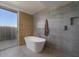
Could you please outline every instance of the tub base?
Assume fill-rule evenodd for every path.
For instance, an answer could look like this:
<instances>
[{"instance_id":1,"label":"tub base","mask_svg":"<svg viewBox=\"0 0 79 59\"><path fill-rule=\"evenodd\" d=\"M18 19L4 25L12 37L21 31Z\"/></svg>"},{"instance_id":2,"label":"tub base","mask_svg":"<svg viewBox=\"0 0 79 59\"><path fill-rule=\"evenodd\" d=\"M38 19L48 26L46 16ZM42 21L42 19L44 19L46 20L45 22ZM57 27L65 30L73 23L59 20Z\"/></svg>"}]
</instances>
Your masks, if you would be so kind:
<instances>
[{"instance_id":1,"label":"tub base","mask_svg":"<svg viewBox=\"0 0 79 59\"><path fill-rule=\"evenodd\" d=\"M31 37L27 37L25 38L25 42L26 42L26 47L34 52L42 52L43 49L45 44L45 40L42 41L39 41L39 39L37 37L34 37L34 38ZM40 38L40 40L42 40L42 38ZM34 39L34 38L36 38ZM31 39L33 39L31 40ZM35 40L37 40L35 41ZM33 41L34 40L34 41ZM38 41L37 41L38 40Z\"/></svg>"}]
</instances>

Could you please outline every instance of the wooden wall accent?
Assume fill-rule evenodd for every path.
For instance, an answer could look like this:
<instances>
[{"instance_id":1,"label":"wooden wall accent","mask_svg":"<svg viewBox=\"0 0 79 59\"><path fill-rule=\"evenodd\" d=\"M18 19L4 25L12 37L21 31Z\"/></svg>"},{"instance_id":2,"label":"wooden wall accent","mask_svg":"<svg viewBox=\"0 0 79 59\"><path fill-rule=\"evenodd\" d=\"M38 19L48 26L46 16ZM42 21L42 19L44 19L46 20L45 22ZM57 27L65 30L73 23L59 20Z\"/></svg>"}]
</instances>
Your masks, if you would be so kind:
<instances>
[{"instance_id":1,"label":"wooden wall accent","mask_svg":"<svg viewBox=\"0 0 79 59\"><path fill-rule=\"evenodd\" d=\"M32 15L26 14L28 13L20 12L19 13L19 45L24 45L25 43L24 37L27 36L32 36L33 34L33 19Z\"/></svg>"}]
</instances>

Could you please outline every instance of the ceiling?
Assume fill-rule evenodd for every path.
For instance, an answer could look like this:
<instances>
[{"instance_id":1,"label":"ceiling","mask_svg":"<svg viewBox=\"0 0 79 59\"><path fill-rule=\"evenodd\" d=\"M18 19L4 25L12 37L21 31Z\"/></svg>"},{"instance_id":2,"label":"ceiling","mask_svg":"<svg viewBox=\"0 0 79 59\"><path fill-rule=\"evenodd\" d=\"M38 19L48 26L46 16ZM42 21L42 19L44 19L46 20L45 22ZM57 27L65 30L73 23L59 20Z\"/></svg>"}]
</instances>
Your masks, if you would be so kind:
<instances>
[{"instance_id":1,"label":"ceiling","mask_svg":"<svg viewBox=\"0 0 79 59\"><path fill-rule=\"evenodd\" d=\"M40 11L41 10L46 9L44 8L52 7L50 8L55 9L59 7L67 4L71 2L69 1L4 1L0 2L1 3L2 3L11 7L13 7L18 10L29 13L30 14L34 14Z\"/></svg>"}]
</instances>

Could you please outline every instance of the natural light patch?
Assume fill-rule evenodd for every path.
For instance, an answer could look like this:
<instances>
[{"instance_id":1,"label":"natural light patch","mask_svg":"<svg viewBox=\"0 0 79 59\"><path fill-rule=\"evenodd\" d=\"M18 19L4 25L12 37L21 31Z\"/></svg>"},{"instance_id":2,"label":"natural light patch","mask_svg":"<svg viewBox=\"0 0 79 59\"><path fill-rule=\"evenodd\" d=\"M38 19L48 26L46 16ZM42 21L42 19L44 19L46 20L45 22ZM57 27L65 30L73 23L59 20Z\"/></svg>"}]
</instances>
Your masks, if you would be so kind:
<instances>
[{"instance_id":1,"label":"natural light patch","mask_svg":"<svg viewBox=\"0 0 79 59\"><path fill-rule=\"evenodd\" d=\"M17 14L13 12L7 10L1 9L0 10L0 26L6 26L17 27Z\"/></svg>"}]
</instances>

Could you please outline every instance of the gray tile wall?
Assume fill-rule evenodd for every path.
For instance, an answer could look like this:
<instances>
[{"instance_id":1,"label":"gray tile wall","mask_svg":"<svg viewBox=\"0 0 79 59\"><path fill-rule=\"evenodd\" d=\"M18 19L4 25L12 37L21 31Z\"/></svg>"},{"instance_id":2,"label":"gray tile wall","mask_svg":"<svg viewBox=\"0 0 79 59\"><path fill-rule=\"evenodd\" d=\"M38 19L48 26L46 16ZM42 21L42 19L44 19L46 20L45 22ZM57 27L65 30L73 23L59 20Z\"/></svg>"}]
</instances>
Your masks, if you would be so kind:
<instances>
[{"instance_id":1,"label":"gray tile wall","mask_svg":"<svg viewBox=\"0 0 79 59\"><path fill-rule=\"evenodd\" d=\"M70 22L70 18L73 17L78 16L79 18L79 2L73 2L68 5L63 7L64 8L55 9L57 10L47 9L43 10L38 13L37 12L34 16L34 35L36 36L40 36L48 39L46 39L48 43L48 46L53 47L53 46L57 48L55 49L57 49L64 53L64 56L79 56L79 26L73 25L71 27ZM45 37L44 34L44 28L46 17L47 17L49 25L49 28L50 32L48 37ZM68 30L66 31L64 30L64 26L67 25L68 26Z\"/></svg>"}]
</instances>

